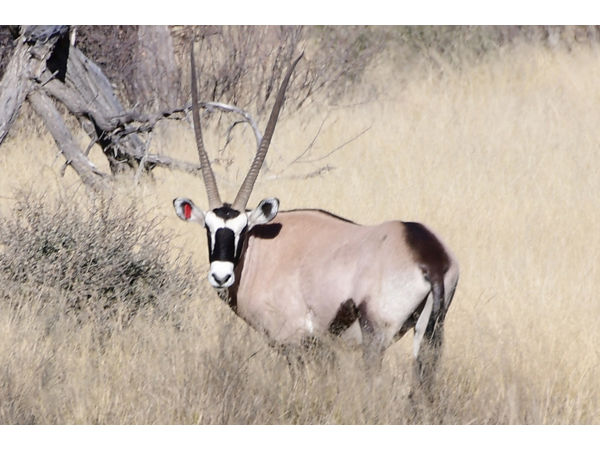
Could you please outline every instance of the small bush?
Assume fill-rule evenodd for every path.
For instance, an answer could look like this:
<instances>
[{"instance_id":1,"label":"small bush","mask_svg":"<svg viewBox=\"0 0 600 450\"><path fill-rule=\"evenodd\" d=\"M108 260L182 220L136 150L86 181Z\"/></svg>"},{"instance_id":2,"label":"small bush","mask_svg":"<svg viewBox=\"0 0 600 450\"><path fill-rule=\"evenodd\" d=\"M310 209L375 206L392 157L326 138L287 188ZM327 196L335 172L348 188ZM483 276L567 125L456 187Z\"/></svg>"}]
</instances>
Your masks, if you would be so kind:
<instances>
[{"instance_id":1,"label":"small bush","mask_svg":"<svg viewBox=\"0 0 600 450\"><path fill-rule=\"evenodd\" d=\"M133 205L126 209L117 208L109 199L91 200L87 209L66 198L53 202L41 195L19 191L12 216L0 217L0 281L2 297L11 299L16 292L48 290L59 293L71 308L80 309L90 307L99 311L109 311L115 306L125 306L129 312L147 305L159 306L159 300L170 294L183 295L194 285L190 261L169 261L169 237L159 229L157 220L147 218Z\"/></svg>"}]
</instances>

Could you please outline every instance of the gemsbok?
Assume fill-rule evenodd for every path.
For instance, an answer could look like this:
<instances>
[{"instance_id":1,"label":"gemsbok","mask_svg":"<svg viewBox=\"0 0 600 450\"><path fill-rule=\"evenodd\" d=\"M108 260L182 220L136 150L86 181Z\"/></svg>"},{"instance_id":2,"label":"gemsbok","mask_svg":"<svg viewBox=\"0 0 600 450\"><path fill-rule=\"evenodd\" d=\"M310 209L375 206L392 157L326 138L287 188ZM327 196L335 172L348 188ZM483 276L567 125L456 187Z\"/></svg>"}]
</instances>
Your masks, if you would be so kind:
<instances>
[{"instance_id":1,"label":"gemsbok","mask_svg":"<svg viewBox=\"0 0 600 450\"><path fill-rule=\"evenodd\" d=\"M266 198L250 211L246 207L269 146L292 72L302 55L291 64L281 84L262 139L249 171L233 203L222 203L202 138L193 50L191 60L192 104L193 121L203 178L208 198L208 210L199 209L189 198L177 198L172 202L179 219L199 224L206 229L210 267L208 275L209 282L226 300L234 312L254 328L264 333L273 345L294 348L331 334L362 347L367 367L380 365L383 351L414 327L415 374L421 383L429 380L434 371L443 339L443 323L458 281L458 264L449 249L427 228L419 223L392 221L372 226L360 225L319 209L280 211L278 198Z\"/></svg>"}]
</instances>

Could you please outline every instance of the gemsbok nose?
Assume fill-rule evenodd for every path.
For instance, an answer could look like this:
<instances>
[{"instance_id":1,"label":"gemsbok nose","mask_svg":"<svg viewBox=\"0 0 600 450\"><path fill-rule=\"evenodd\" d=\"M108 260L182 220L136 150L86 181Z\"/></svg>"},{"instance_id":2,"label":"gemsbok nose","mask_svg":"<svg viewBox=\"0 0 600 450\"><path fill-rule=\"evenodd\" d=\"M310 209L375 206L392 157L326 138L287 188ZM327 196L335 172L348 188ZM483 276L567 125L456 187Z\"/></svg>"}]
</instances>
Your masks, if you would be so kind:
<instances>
[{"instance_id":1,"label":"gemsbok nose","mask_svg":"<svg viewBox=\"0 0 600 450\"><path fill-rule=\"evenodd\" d=\"M231 274L227 274L223 276L220 276L214 273L211 273L212 277L216 284L220 287L221 287L227 284L227 283L231 278Z\"/></svg>"}]
</instances>

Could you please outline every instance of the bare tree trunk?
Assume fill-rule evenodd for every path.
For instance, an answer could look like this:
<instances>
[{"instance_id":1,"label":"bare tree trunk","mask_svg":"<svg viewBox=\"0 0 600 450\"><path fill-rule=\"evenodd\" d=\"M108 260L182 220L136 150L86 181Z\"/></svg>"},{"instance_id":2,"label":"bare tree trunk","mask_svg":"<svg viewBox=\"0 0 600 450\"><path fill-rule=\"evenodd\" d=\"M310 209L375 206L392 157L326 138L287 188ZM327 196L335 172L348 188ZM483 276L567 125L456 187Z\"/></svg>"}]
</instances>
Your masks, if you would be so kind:
<instances>
[{"instance_id":1,"label":"bare tree trunk","mask_svg":"<svg viewBox=\"0 0 600 450\"><path fill-rule=\"evenodd\" d=\"M135 66L135 76L136 90L145 107L152 110L174 109L178 103L177 93L180 92L180 76L176 61L172 37L167 26L139 26L138 31L138 49L137 62Z\"/></svg>"},{"instance_id":2,"label":"bare tree trunk","mask_svg":"<svg viewBox=\"0 0 600 450\"><path fill-rule=\"evenodd\" d=\"M3 78L0 82L0 144L1 144L15 120L29 89L29 84L21 75L20 68L23 67L23 63L28 57L28 50L25 45L20 45L16 50L15 54L9 64Z\"/></svg>"},{"instance_id":3,"label":"bare tree trunk","mask_svg":"<svg viewBox=\"0 0 600 450\"><path fill-rule=\"evenodd\" d=\"M109 82L98 67L78 50L70 45L67 26L27 26L22 28L17 45L0 84L0 144L15 120L24 100L28 99L48 128L66 159L73 167L85 183L95 188L99 186L97 181L103 176L79 149L61 116L46 93L61 101L82 123L94 142L98 142L104 150L114 174L124 166L134 168L144 155L144 145L141 139L133 133L123 136L114 133L119 124L114 119L126 114L115 95Z\"/></svg>"},{"instance_id":4,"label":"bare tree trunk","mask_svg":"<svg viewBox=\"0 0 600 450\"><path fill-rule=\"evenodd\" d=\"M9 62L3 77L0 81L0 144L2 143L17 117L23 102L34 86L34 80L40 78L41 74L46 68L46 62L49 57L56 42L61 37L59 33L49 38L44 42L31 42L30 38L24 32L19 38L13 55ZM33 29L36 27L27 27L26 29Z\"/></svg>"},{"instance_id":5,"label":"bare tree trunk","mask_svg":"<svg viewBox=\"0 0 600 450\"><path fill-rule=\"evenodd\" d=\"M61 59L68 59L69 46L67 33L69 27L59 26L29 26L24 28L0 85L0 143L4 139L15 120L23 102L28 99L36 112L41 116L67 161L76 171L84 182L96 190L101 189L100 180L103 175L81 152L53 103L43 92L45 82L64 80L66 69L61 66Z\"/></svg>"}]
</instances>

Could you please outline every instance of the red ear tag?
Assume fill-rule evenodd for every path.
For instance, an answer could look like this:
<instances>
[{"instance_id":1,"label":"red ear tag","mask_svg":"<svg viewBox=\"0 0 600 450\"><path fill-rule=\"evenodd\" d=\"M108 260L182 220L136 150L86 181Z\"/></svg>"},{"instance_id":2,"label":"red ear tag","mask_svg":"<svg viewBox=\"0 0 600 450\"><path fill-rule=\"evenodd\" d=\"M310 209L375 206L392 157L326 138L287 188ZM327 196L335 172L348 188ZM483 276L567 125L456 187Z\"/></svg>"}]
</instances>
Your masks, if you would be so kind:
<instances>
[{"instance_id":1,"label":"red ear tag","mask_svg":"<svg viewBox=\"0 0 600 450\"><path fill-rule=\"evenodd\" d=\"M190 204L188 203L186 203L182 206L184 206L184 214L186 218L187 219L189 220L191 218L192 208Z\"/></svg>"}]
</instances>

